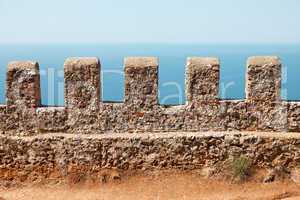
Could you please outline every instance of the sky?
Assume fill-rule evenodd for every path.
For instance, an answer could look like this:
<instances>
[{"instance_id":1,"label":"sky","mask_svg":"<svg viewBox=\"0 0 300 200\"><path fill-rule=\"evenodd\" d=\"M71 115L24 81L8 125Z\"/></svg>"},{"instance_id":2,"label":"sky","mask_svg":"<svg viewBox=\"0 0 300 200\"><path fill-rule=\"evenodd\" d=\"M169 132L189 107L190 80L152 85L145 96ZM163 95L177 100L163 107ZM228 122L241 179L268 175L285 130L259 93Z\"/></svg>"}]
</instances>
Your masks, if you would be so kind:
<instances>
[{"instance_id":1,"label":"sky","mask_svg":"<svg viewBox=\"0 0 300 200\"><path fill-rule=\"evenodd\" d=\"M75 43L199 43L238 43L256 44L261 43L300 43L300 0L295 0L0 0L0 44L19 44L23 43L30 44Z\"/></svg>"}]
</instances>

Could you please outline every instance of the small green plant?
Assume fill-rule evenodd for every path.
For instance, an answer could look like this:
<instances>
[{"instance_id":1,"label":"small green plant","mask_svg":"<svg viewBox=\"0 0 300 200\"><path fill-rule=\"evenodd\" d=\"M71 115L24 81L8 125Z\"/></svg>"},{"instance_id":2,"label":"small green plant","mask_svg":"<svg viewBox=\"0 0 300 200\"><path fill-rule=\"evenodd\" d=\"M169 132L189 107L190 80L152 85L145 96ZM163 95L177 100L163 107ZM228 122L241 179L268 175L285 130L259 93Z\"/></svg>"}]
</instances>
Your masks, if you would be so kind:
<instances>
[{"instance_id":1,"label":"small green plant","mask_svg":"<svg viewBox=\"0 0 300 200\"><path fill-rule=\"evenodd\" d=\"M237 157L233 158L231 165L231 167L233 179L240 181L242 181L246 179L250 174L250 170L251 164L250 160L247 157L243 156L239 156L241 157Z\"/></svg>"}]
</instances>

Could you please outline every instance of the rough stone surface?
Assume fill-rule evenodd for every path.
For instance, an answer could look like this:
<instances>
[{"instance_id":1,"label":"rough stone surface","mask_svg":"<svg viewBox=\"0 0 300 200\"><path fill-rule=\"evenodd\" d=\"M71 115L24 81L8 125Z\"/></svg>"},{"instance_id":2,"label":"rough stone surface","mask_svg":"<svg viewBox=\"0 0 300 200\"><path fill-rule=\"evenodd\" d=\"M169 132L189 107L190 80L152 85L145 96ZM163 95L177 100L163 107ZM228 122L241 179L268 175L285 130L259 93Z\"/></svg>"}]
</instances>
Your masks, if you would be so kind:
<instances>
[{"instance_id":1,"label":"rough stone surface","mask_svg":"<svg viewBox=\"0 0 300 200\"><path fill-rule=\"evenodd\" d=\"M250 115L250 117L257 120L257 128L253 130L268 131L282 131L280 132L288 131L288 126L287 122L288 118L288 104L285 102L271 102L273 103L258 101L255 101L251 102L247 102L248 106L248 111Z\"/></svg>"},{"instance_id":2,"label":"rough stone surface","mask_svg":"<svg viewBox=\"0 0 300 200\"><path fill-rule=\"evenodd\" d=\"M206 58L192 57L188 59L186 69L186 91L187 101L190 102L195 101L195 102L203 100L214 100L218 99L219 91L219 82L220 66L218 58Z\"/></svg>"},{"instance_id":3,"label":"rough stone surface","mask_svg":"<svg viewBox=\"0 0 300 200\"><path fill-rule=\"evenodd\" d=\"M251 116L251 112L249 112L249 104L246 102L242 100L223 100L221 101L220 101L222 112L223 110L220 120L224 124L225 130L256 130L257 128L257 118L255 118Z\"/></svg>"},{"instance_id":4,"label":"rough stone surface","mask_svg":"<svg viewBox=\"0 0 300 200\"><path fill-rule=\"evenodd\" d=\"M174 106L158 105L158 59L151 57L135 57L125 59L125 100L120 103L109 103L101 102L100 61L96 58L69 58L65 63L65 107L43 107L40 103L40 87L39 68L37 62L14 62L9 64L7 75L7 105L0 105L0 180L10 180L16 178L33 177L28 175L34 173L47 177L63 176L75 170L85 173L95 170L108 169L140 169L167 168L194 169L212 166L216 163L222 162L233 156L245 155L257 166L270 168L275 167L293 168L300 163L300 134L287 132L300 132L300 103L283 101L280 98L281 65L277 57L253 57L248 60L246 100L222 100L218 99L219 77L219 61L215 58L189 58L186 71L187 104Z\"/></svg>"},{"instance_id":5,"label":"rough stone surface","mask_svg":"<svg viewBox=\"0 0 300 200\"><path fill-rule=\"evenodd\" d=\"M0 132L2 129L2 131L6 130L6 122L7 116L6 109L6 105L0 105Z\"/></svg>"},{"instance_id":6,"label":"rough stone surface","mask_svg":"<svg viewBox=\"0 0 300 200\"><path fill-rule=\"evenodd\" d=\"M67 122L68 127L70 127L70 131L88 133L98 128L97 123L99 109L100 97L100 61L96 58L70 58L65 61L64 67L65 77L65 103L68 115Z\"/></svg>"},{"instance_id":7,"label":"rough stone surface","mask_svg":"<svg viewBox=\"0 0 300 200\"><path fill-rule=\"evenodd\" d=\"M66 129L66 118L67 120L66 112L64 107L41 107L36 110L37 114L37 120L38 128L39 132L53 132L62 131Z\"/></svg>"},{"instance_id":8,"label":"rough stone surface","mask_svg":"<svg viewBox=\"0 0 300 200\"><path fill-rule=\"evenodd\" d=\"M106 133L141 132L198 131L249 131L290 132L288 131L300 132L300 103L281 101L280 96L281 65L278 57L253 57L248 60L247 82L246 93L248 97L244 100L222 100L218 98L219 78L219 62L217 58L188 58L186 69L186 82L187 104L173 106L159 105L158 98L158 59L153 57L133 57L125 59L125 95L124 102L116 103L101 102L100 61L96 58L71 58L66 60L64 68L65 72L65 108L48 108L40 105L39 79L38 64L34 62L14 62L9 64L7 80L7 105L0 106L0 129L7 135L33 135L43 133L61 131L69 133L100 134Z\"/></svg>"},{"instance_id":9,"label":"rough stone surface","mask_svg":"<svg viewBox=\"0 0 300 200\"><path fill-rule=\"evenodd\" d=\"M124 64L125 62L125 104L131 108L128 109L152 109L153 107L158 105L158 59L154 57L130 57L125 59Z\"/></svg>"},{"instance_id":10,"label":"rough stone surface","mask_svg":"<svg viewBox=\"0 0 300 200\"><path fill-rule=\"evenodd\" d=\"M83 135L56 133L44 135L21 137L0 135L0 180L19 177L16 173L40 173L47 177L55 172L62 176L74 168L81 170L87 174L88 170L103 169L120 169L124 170L149 169L195 169L212 166L217 163L221 163L231 157L243 155L250 159L254 165L260 167L273 168L279 166L289 168L294 168L300 162L300 135L294 133L278 134L243 132L179 132L175 133L151 133L137 134L125 133L121 134Z\"/></svg>"},{"instance_id":11,"label":"rough stone surface","mask_svg":"<svg viewBox=\"0 0 300 200\"><path fill-rule=\"evenodd\" d=\"M40 88L39 66L37 62L29 61L21 61L19 62L12 62L8 64L7 75L7 80L6 78L7 86L7 106L13 106L18 105L23 106L27 108L35 108L39 106L41 101Z\"/></svg>"},{"instance_id":12,"label":"rough stone surface","mask_svg":"<svg viewBox=\"0 0 300 200\"><path fill-rule=\"evenodd\" d=\"M6 96L7 102L7 110L8 118L6 121L7 125L6 128L8 129L17 130L25 132L32 132L36 127L36 120L35 109L40 106L41 99L40 88L40 83L39 66L37 62L29 61L22 61L18 62L13 62L9 63L7 73L7 80L6 78L7 88Z\"/></svg>"},{"instance_id":13,"label":"rough stone surface","mask_svg":"<svg viewBox=\"0 0 300 200\"><path fill-rule=\"evenodd\" d=\"M300 132L300 102L289 102L288 105L288 126L290 131L299 132Z\"/></svg>"},{"instance_id":14,"label":"rough stone surface","mask_svg":"<svg viewBox=\"0 0 300 200\"><path fill-rule=\"evenodd\" d=\"M280 94L281 84L281 64L278 57L272 57L269 56L265 57L249 57L247 64L246 87L246 98L249 100L269 101L273 102L276 101L280 101L281 97L280 98L281 92Z\"/></svg>"}]
</instances>

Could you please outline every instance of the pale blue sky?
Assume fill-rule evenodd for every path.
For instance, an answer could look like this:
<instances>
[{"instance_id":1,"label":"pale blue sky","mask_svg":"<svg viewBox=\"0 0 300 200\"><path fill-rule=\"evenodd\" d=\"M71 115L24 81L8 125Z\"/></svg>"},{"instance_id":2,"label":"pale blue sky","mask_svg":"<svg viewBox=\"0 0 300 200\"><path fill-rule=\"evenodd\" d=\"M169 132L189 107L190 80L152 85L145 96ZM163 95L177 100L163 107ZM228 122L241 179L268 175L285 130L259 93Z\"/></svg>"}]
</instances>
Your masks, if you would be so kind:
<instances>
[{"instance_id":1,"label":"pale blue sky","mask_svg":"<svg viewBox=\"0 0 300 200\"><path fill-rule=\"evenodd\" d=\"M121 42L128 43L151 43L155 42L180 43L300 43L300 0L295 0L0 0L0 43L117 43Z\"/></svg>"}]
</instances>

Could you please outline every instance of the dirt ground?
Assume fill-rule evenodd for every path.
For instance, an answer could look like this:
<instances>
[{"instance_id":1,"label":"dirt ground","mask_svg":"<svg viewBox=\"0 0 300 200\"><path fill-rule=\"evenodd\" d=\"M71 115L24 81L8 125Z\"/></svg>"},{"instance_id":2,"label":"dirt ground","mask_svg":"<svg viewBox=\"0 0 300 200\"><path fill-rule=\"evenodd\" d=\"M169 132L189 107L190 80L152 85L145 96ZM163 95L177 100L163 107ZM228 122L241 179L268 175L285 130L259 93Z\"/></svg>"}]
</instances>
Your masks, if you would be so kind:
<instances>
[{"instance_id":1,"label":"dirt ground","mask_svg":"<svg viewBox=\"0 0 300 200\"><path fill-rule=\"evenodd\" d=\"M0 200L90 200L164 200L168 199L173 200L278 200L282 199L287 200L293 200L300 199L300 186L290 181L285 181L269 183L265 183L250 181L243 183L233 183L202 178L198 175L187 173L158 173L147 175L137 175L125 177L105 183L101 183L97 184L87 181L83 183L73 184L59 183L37 184L29 186L6 189L0 189Z\"/></svg>"}]
</instances>

